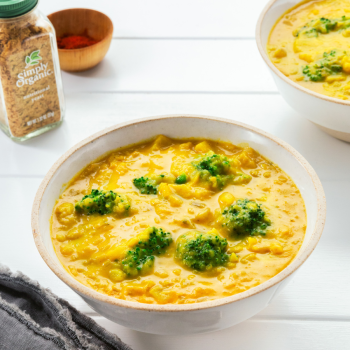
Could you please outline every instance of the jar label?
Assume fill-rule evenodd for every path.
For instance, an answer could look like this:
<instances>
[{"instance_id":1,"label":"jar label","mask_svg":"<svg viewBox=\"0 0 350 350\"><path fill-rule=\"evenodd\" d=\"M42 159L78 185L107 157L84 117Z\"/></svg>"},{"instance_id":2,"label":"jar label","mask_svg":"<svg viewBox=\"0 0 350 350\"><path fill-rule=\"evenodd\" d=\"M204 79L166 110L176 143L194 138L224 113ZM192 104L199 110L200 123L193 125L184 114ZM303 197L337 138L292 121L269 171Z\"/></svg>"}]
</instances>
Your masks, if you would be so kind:
<instances>
[{"instance_id":1,"label":"jar label","mask_svg":"<svg viewBox=\"0 0 350 350\"><path fill-rule=\"evenodd\" d=\"M25 39L21 50L7 56L1 63L1 80L7 117L10 130L13 136L17 137L21 137L47 125L57 122L61 119L61 113L51 48L50 35L44 35Z\"/></svg>"}]
</instances>

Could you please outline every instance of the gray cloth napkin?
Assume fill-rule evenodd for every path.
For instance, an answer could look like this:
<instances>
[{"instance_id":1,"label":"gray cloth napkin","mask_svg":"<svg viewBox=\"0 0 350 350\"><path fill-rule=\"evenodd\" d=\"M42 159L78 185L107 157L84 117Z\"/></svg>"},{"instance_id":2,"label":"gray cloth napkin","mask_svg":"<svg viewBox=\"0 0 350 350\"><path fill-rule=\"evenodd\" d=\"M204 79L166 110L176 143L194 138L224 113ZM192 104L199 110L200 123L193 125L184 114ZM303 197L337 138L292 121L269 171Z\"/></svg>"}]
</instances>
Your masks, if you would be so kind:
<instances>
[{"instance_id":1,"label":"gray cloth napkin","mask_svg":"<svg viewBox=\"0 0 350 350\"><path fill-rule=\"evenodd\" d=\"M108 350L132 350L129 346L123 343L116 335L112 334L101 327L93 320L75 309L66 301L57 297L50 290L42 288L39 284L20 273L11 273L8 268L0 265L0 350Z\"/></svg>"}]
</instances>

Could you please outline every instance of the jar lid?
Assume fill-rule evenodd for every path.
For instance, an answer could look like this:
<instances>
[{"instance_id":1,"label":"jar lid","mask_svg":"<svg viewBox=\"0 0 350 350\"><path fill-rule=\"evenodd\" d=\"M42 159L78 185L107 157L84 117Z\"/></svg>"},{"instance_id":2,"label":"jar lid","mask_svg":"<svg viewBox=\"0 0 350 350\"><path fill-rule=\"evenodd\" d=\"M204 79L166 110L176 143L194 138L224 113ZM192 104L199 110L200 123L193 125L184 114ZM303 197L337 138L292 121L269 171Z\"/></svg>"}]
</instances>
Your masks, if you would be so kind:
<instances>
[{"instance_id":1,"label":"jar lid","mask_svg":"<svg viewBox=\"0 0 350 350\"><path fill-rule=\"evenodd\" d=\"M38 0L0 0L0 18L8 18L17 17L24 14L28 12L35 7L38 2Z\"/></svg>"}]
</instances>

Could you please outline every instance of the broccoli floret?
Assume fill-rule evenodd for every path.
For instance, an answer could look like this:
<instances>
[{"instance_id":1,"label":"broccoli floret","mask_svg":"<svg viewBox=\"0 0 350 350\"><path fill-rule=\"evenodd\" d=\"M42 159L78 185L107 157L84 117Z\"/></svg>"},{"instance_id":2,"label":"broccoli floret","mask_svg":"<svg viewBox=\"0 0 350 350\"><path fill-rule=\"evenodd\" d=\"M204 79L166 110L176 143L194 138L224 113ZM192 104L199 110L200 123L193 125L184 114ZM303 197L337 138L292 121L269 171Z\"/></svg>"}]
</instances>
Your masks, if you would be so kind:
<instances>
[{"instance_id":1,"label":"broccoli floret","mask_svg":"<svg viewBox=\"0 0 350 350\"><path fill-rule=\"evenodd\" d=\"M178 184L185 184L187 182L187 178L186 174L182 174L176 178L175 183Z\"/></svg>"},{"instance_id":2,"label":"broccoli floret","mask_svg":"<svg viewBox=\"0 0 350 350\"><path fill-rule=\"evenodd\" d=\"M138 178L135 178L133 181L134 186L139 189L141 194L157 194L157 185L156 181L147 177L142 177Z\"/></svg>"},{"instance_id":3,"label":"broccoli floret","mask_svg":"<svg viewBox=\"0 0 350 350\"><path fill-rule=\"evenodd\" d=\"M139 240L133 248L126 251L125 256L121 261L122 271L129 277L134 277L140 275L145 275L151 272L154 265L155 257L164 254L172 242L171 234L160 228L150 227L136 237Z\"/></svg>"},{"instance_id":4,"label":"broccoli floret","mask_svg":"<svg viewBox=\"0 0 350 350\"><path fill-rule=\"evenodd\" d=\"M294 31L294 36L298 37L301 33L302 34L308 37L318 37L318 33L325 34L326 34L335 29L336 29L338 22L341 22L341 20L322 18L314 20L313 20L308 23L299 30L295 32Z\"/></svg>"},{"instance_id":5,"label":"broccoli floret","mask_svg":"<svg viewBox=\"0 0 350 350\"><path fill-rule=\"evenodd\" d=\"M216 154L212 151L207 153L207 154L192 162L192 166L194 167L194 171L192 175L192 178L197 180L198 179L202 186L206 187L211 190L221 190L230 183L237 184L247 183L251 180L251 176L241 172L237 172L237 169L231 167L232 161L224 155Z\"/></svg>"},{"instance_id":6,"label":"broccoli floret","mask_svg":"<svg viewBox=\"0 0 350 350\"><path fill-rule=\"evenodd\" d=\"M233 175L229 173L231 165L230 160L226 157L222 155L215 154L214 152L210 152L198 160L192 163L196 170L199 172L201 180L211 183L211 187L215 189L221 190L233 179Z\"/></svg>"},{"instance_id":7,"label":"broccoli floret","mask_svg":"<svg viewBox=\"0 0 350 350\"><path fill-rule=\"evenodd\" d=\"M346 29L350 27L350 19L345 16L340 17L342 18L332 19L325 18L323 17L318 19L314 19L298 30L294 31L294 36L298 37L302 34L308 38L317 38L319 34L327 34L332 31L337 30L341 30Z\"/></svg>"},{"instance_id":8,"label":"broccoli floret","mask_svg":"<svg viewBox=\"0 0 350 350\"><path fill-rule=\"evenodd\" d=\"M142 251L138 246L133 250L129 250L125 258L122 262L122 270L126 275L128 277L135 277L139 275L146 275L152 272L154 266L154 262L155 258L153 255L149 256L142 255Z\"/></svg>"},{"instance_id":9,"label":"broccoli floret","mask_svg":"<svg viewBox=\"0 0 350 350\"><path fill-rule=\"evenodd\" d=\"M340 20L339 18L337 21L337 29L346 29L350 27L350 18L345 17L347 16L342 16Z\"/></svg>"},{"instance_id":10,"label":"broccoli floret","mask_svg":"<svg viewBox=\"0 0 350 350\"><path fill-rule=\"evenodd\" d=\"M326 34L335 29L337 25L338 21L336 20L324 18L323 17L319 19L311 21L310 26L316 29L318 33Z\"/></svg>"},{"instance_id":11,"label":"broccoli floret","mask_svg":"<svg viewBox=\"0 0 350 350\"><path fill-rule=\"evenodd\" d=\"M313 20L309 22L304 26L300 29L293 32L295 37L299 37L301 34L309 38L318 37L319 33L322 34L327 34L332 31L337 30L342 30L346 29L350 27L350 19L345 16L340 17L342 18L334 19L328 19L323 17L319 19Z\"/></svg>"},{"instance_id":12,"label":"broccoli floret","mask_svg":"<svg viewBox=\"0 0 350 350\"><path fill-rule=\"evenodd\" d=\"M199 271L209 271L216 267L226 265L230 257L226 252L228 243L226 239L213 232L204 233L196 231L191 231L179 237L177 241L176 250L176 258L185 266L191 269Z\"/></svg>"},{"instance_id":13,"label":"broccoli floret","mask_svg":"<svg viewBox=\"0 0 350 350\"><path fill-rule=\"evenodd\" d=\"M203 157L198 161L194 162L195 167L199 170L208 172L211 176L223 175L227 174L230 168L230 162L228 158L222 155L219 155L212 152L209 152L208 154Z\"/></svg>"},{"instance_id":14,"label":"broccoli floret","mask_svg":"<svg viewBox=\"0 0 350 350\"><path fill-rule=\"evenodd\" d=\"M339 59L339 55L341 58L344 54L339 53L335 50L333 50L328 53L324 51L323 58L317 61L312 65L308 65L303 68L303 73L305 77L305 80L310 80L316 82L324 81L328 76L338 74L342 72L342 67L340 63L341 59Z\"/></svg>"},{"instance_id":15,"label":"broccoli floret","mask_svg":"<svg viewBox=\"0 0 350 350\"><path fill-rule=\"evenodd\" d=\"M176 179L174 175L166 173L158 175L156 174L150 174L149 176L145 177L135 178L133 181L135 187L139 189L141 194L157 194L158 192L158 185L161 183L175 183Z\"/></svg>"},{"instance_id":16,"label":"broccoli floret","mask_svg":"<svg viewBox=\"0 0 350 350\"><path fill-rule=\"evenodd\" d=\"M266 229L271 223L269 219L266 216L265 212L261 209L261 205L253 201L246 199L239 199L232 205L223 210L222 214L218 217L218 223L231 235L249 235L253 236L258 235L266 235Z\"/></svg>"},{"instance_id":17,"label":"broccoli floret","mask_svg":"<svg viewBox=\"0 0 350 350\"><path fill-rule=\"evenodd\" d=\"M166 250L172 242L172 238L170 232L166 232L161 228L157 228L153 227L148 229L147 228L148 236L146 237L141 237L137 245L139 247L148 255L159 255L164 254Z\"/></svg>"},{"instance_id":18,"label":"broccoli floret","mask_svg":"<svg viewBox=\"0 0 350 350\"><path fill-rule=\"evenodd\" d=\"M102 190L92 189L91 193L83 197L81 201L77 202L75 205L75 209L78 213L87 215L98 214L103 215L107 214L114 213L121 215L127 216L131 205L129 200L126 196L118 194L112 191L106 191Z\"/></svg>"}]
</instances>

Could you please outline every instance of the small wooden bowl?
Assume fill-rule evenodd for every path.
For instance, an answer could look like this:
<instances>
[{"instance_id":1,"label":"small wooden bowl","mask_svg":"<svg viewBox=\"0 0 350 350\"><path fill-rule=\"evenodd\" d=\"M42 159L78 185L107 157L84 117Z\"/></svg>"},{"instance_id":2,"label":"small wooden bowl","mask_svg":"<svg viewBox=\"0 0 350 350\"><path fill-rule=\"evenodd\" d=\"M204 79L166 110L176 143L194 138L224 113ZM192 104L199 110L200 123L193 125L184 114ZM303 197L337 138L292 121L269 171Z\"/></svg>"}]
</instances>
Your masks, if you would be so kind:
<instances>
[{"instance_id":1,"label":"small wooden bowl","mask_svg":"<svg viewBox=\"0 0 350 350\"><path fill-rule=\"evenodd\" d=\"M74 9L67 9L50 14L48 17L55 29L57 37L63 37L69 35L87 35L93 39L99 41L95 44L84 48L74 49L58 49L61 69L65 71L77 72L87 70L95 66L102 61L108 50L112 39L113 29L113 24L109 17L102 13L94 10L88 9L76 8Z\"/></svg>"}]
</instances>

